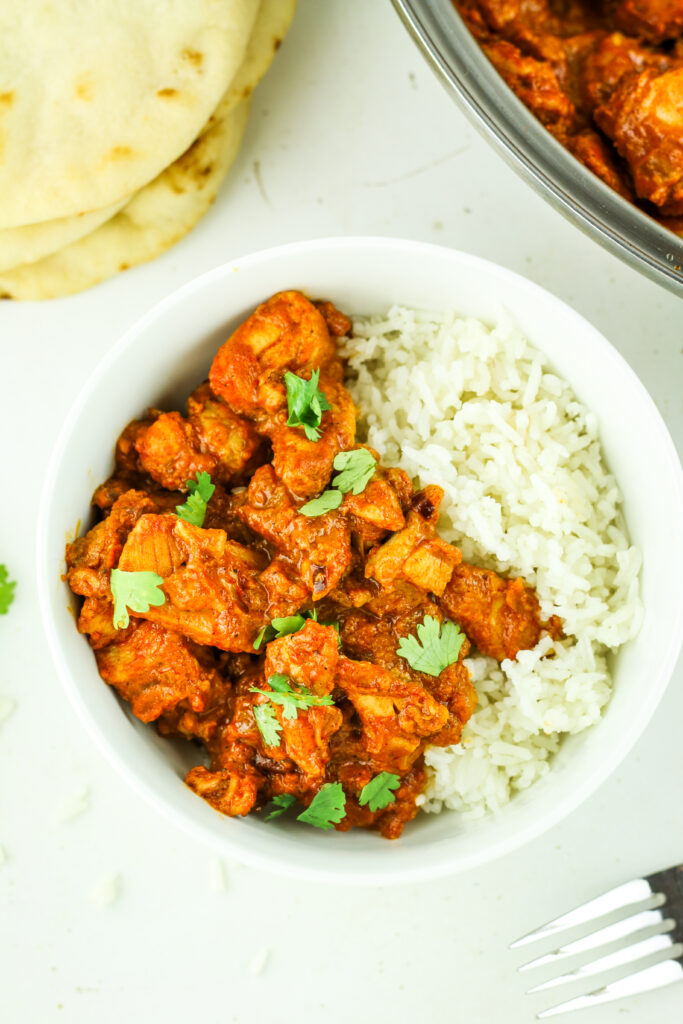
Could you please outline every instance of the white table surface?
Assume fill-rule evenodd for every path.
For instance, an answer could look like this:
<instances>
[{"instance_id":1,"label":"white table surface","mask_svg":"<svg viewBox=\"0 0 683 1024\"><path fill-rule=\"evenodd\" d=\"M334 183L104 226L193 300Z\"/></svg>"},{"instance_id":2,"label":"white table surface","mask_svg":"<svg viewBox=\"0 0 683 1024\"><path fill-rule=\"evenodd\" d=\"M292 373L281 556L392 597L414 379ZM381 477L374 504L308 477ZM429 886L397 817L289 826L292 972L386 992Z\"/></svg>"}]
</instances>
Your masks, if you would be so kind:
<instances>
[{"instance_id":1,"label":"white table surface","mask_svg":"<svg viewBox=\"0 0 683 1024\"><path fill-rule=\"evenodd\" d=\"M223 864L224 885L214 855L152 812L115 775L77 721L56 677L40 627L34 578L34 533L41 482L54 438L78 390L115 339L149 306L181 284L226 259L280 242L330 234L389 234L439 242L479 254L525 274L569 302L605 333L642 377L682 449L683 303L622 264L560 217L501 161L442 90L385 0L302 0L290 35L255 98L243 149L215 206L192 234L160 259L72 299L38 305L0 304L1 429L0 557L18 580L16 603L0 623L0 694L16 705L0 727L0 840L6 856L0 870L0 1017L5 1024L106 1024L124 1021L296 1024L431 1020L500 1024L531 1022L542 1001L527 997L507 943L536 924L632 875L683 860L682 773L683 672L679 669L652 723L628 759L590 801L540 839L505 859L452 879L394 889L354 890L288 881L232 864ZM668 1024L683 1019L683 983L567 1018L586 1024ZM269 954L260 974L255 962Z\"/></svg>"}]
</instances>

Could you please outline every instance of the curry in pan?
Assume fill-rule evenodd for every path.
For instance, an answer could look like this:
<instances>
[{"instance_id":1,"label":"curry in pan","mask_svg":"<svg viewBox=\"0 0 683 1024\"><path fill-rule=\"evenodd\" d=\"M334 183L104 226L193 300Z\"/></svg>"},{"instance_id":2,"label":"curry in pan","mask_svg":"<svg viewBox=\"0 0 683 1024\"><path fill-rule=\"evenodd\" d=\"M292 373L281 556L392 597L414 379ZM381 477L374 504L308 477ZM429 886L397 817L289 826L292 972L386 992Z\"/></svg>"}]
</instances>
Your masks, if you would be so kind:
<instances>
[{"instance_id":1,"label":"curry in pan","mask_svg":"<svg viewBox=\"0 0 683 1024\"><path fill-rule=\"evenodd\" d=\"M673 230L683 234L683 0L454 0L455 5L492 64L519 98L558 141L610 187Z\"/></svg>"}]
</instances>

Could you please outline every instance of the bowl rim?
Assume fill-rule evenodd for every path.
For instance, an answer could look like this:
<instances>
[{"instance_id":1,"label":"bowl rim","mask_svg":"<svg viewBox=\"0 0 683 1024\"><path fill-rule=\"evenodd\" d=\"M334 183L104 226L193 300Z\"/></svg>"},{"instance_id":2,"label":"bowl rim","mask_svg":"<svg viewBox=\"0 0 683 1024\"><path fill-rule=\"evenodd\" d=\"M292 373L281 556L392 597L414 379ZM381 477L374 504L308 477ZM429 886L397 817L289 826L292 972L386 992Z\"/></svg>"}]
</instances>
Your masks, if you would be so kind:
<instances>
[{"instance_id":1,"label":"bowl rim","mask_svg":"<svg viewBox=\"0 0 683 1024\"><path fill-rule=\"evenodd\" d=\"M563 314L581 322L584 330L589 330L595 343L610 352L635 383L658 428L658 441L670 464L677 485L672 500L683 523L683 470L670 434L650 394L623 356L590 322L549 291L509 269L482 258L445 246L389 236L335 236L304 240L271 247L228 260L171 291L125 330L86 378L61 427L50 458L41 493L36 538L36 571L41 617L51 655L70 703L93 741L119 775L150 805L182 830L234 860L281 875L314 881L367 886L411 883L453 875L499 858L539 836L568 815L597 790L620 764L643 733L670 682L683 640L683 591L678 602L676 628L671 631L668 646L660 660L658 675L650 680L651 702L629 731L621 734L619 743L608 750L598 770L540 816L482 850L459 854L457 859L441 854L423 865L393 867L388 857L380 873L350 869L342 874L334 868L278 862L275 850L271 857L236 841L228 831L220 835L200 821L191 820L129 767L123 755L89 709L69 666L51 610L50 588L55 586L49 570L49 528L52 500L59 477L59 468L82 412L100 381L147 329L176 306L185 303L211 283L237 271L297 254L318 253L322 250L402 249L413 257L446 256L455 262L464 261L490 275L505 278L517 288L557 304Z\"/></svg>"},{"instance_id":2,"label":"bowl rim","mask_svg":"<svg viewBox=\"0 0 683 1024\"><path fill-rule=\"evenodd\" d=\"M492 66L465 25L452 0L392 0L395 10L430 66L450 94L455 96L472 123L514 170L557 210L589 236L633 268L679 296L683 296L683 239L654 220L610 188L573 156L540 124ZM449 35L453 35L456 45L449 45Z\"/></svg>"}]
</instances>

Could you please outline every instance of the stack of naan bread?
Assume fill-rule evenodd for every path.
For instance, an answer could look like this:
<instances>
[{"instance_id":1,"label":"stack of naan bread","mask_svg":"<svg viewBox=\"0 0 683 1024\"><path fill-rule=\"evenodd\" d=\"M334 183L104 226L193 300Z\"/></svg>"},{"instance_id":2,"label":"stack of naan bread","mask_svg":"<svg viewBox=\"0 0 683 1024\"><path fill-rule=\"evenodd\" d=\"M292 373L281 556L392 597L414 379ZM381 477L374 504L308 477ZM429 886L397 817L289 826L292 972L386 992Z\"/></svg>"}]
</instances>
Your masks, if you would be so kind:
<instances>
[{"instance_id":1,"label":"stack of naan bread","mask_svg":"<svg viewBox=\"0 0 683 1024\"><path fill-rule=\"evenodd\" d=\"M2 0L0 7L0 297L30 300L52 298L82 290L116 273L157 256L185 235L207 211L238 151L248 115L250 93L266 71L292 20L295 0L61 0Z\"/></svg>"}]
</instances>

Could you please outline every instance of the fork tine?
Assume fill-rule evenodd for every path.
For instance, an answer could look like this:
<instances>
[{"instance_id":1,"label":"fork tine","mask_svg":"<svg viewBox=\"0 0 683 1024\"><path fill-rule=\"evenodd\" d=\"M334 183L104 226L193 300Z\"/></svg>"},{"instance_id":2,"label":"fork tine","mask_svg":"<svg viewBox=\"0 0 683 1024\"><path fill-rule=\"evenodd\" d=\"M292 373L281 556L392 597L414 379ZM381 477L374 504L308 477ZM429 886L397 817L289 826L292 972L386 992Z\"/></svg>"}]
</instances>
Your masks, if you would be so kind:
<instances>
[{"instance_id":1,"label":"fork tine","mask_svg":"<svg viewBox=\"0 0 683 1024\"><path fill-rule=\"evenodd\" d=\"M641 959L661 953L665 953L667 958L673 958L678 955L676 947L668 934L656 934L626 947L619 949L564 974L543 982L528 990L528 994L552 988L560 985L583 980L616 968L627 967L633 972L633 964ZM683 951L681 946L679 952Z\"/></svg>"},{"instance_id":2,"label":"fork tine","mask_svg":"<svg viewBox=\"0 0 683 1024\"><path fill-rule=\"evenodd\" d=\"M664 919L661 910L647 910L610 924L575 940L565 943L548 953L520 966L517 970L521 972L551 965L561 965L567 960L576 960L582 953L585 961L595 949L613 946L617 941L623 946L625 940L637 941L650 935L672 930L676 923L670 918Z\"/></svg>"},{"instance_id":3,"label":"fork tine","mask_svg":"<svg viewBox=\"0 0 683 1024\"><path fill-rule=\"evenodd\" d=\"M650 991L683 979L683 968L677 960L667 959L636 973L630 974L610 984L597 988L593 991L537 1013L537 1019L542 1019L580 1009L588 1008L617 999Z\"/></svg>"},{"instance_id":4,"label":"fork tine","mask_svg":"<svg viewBox=\"0 0 683 1024\"><path fill-rule=\"evenodd\" d=\"M592 922L613 912L626 909L653 896L652 889L646 879L636 879L619 886L532 931L510 944L510 948L514 949L550 936L554 936L559 931ZM659 906L664 902L664 896L657 896Z\"/></svg>"}]
</instances>

